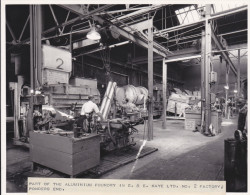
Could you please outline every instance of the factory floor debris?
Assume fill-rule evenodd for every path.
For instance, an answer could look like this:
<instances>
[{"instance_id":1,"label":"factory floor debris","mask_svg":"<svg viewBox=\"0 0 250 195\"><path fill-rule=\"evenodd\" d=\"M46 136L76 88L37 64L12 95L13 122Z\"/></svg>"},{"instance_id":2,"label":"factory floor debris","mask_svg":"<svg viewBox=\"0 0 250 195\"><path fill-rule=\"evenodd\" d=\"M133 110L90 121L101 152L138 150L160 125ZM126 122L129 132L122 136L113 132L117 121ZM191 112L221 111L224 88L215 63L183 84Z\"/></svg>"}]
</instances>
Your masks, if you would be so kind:
<instances>
[{"instance_id":1,"label":"factory floor debris","mask_svg":"<svg viewBox=\"0 0 250 195\"><path fill-rule=\"evenodd\" d=\"M236 128L237 119L224 119L222 123L222 133L213 137L208 137L204 136L198 132L195 132L184 130L184 121L180 120L167 120L167 129L163 130L161 121L154 121L154 141L143 141L144 131L143 125L138 126L139 133L134 135L137 142L137 151L142 144L145 144L142 151L141 156L145 152L149 152L150 154L136 160L137 153L132 155L133 159L129 155L121 161L123 163L118 164L108 171L103 170L102 175L99 176L93 170L79 176L79 178L91 178L114 179L129 179L176 180L224 180L224 139L231 138ZM31 172L31 163L29 160L29 149L18 146L13 146L11 143L11 139L7 139L7 192L26 192L28 177L48 177L55 178L68 176L53 170L53 174L43 175L36 172ZM104 159L108 160L107 155ZM115 159L115 153L112 158ZM154 152L157 147L158 151ZM117 157L116 162L119 161Z\"/></svg>"}]
</instances>

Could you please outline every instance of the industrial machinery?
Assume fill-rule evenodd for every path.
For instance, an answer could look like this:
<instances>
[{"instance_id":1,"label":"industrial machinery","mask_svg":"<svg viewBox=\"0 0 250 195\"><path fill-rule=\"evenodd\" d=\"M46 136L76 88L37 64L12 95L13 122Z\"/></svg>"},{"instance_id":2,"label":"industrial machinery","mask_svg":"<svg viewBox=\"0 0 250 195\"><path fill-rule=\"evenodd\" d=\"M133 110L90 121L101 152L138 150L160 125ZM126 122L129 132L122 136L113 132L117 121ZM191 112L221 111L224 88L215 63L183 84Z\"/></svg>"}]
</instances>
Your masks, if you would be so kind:
<instances>
[{"instance_id":1,"label":"industrial machinery","mask_svg":"<svg viewBox=\"0 0 250 195\"><path fill-rule=\"evenodd\" d=\"M127 119L122 119L120 118L116 119L109 120L105 122L100 122L97 126L97 132L101 137L100 145L101 143L101 149L105 151L111 151L117 149L123 148L128 146L132 146L136 145L136 143L133 136L133 133L137 133L139 131L134 127L137 125L143 123L143 119L137 119L137 120L133 122Z\"/></svg>"},{"instance_id":2,"label":"industrial machinery","mask_svg":"<svg viewBox=\"0 0 250 195\"><path fill-rule=\"evenodd\" d=\"M126 86L122 87L116 87L116 82L109 82L101 105L100 112L102 113L103 117L106 121L96 121L96 131L101 137L101 149L108 151L125 147L135 145L133 134L139 131L134 127L139 124L143 123L143 119L141 118L141 114L139 109L134 105L131 109L129 105L135 103L136 105L145 104L147 97L147 89L140 87L135 87L131 85ZM126 110L128 110L128 107L130 112L123 113L125 112L120 113L119 117L117 119L117 110L121 107L126 107ZM115 108L113 114L113 119L108 119L110 111L112 106L112 101ZM127 98L127 103L125 106L122 102Z\"/></svg>"},{"instance_id":3,"label":"industrial machinery","mask_svg":"<svg viewBox=\"0 0 250 195\"><path fill-rule=\"evenodd\" d=\"M59 131L61 135L70 135L73 130L74 138L80 138L88 135L87 130L81 128L76 126L81 106L87 99L87 90L82 86L79 87L65 84L58 84L56 85L48 85L43 87L43 92L44 96L48 97L48 105L42 105L42 110L39 120L34 123L35 130L47 130L49 134L51 132L55 133L55 129L63 129L66 131ZM100 145L101 150L109 151L135 145L136 144L132 133L138 132L135 126L143 123L143 119L141 117L140 109L131 110L127 113L123 113L120 117L111 118L110 111L115 102L117 103L116 107L122 107L123 104L120 98L113 100L117 93L118 95L117 89L122 90L117 87L115 82L109 82L100 109L101 114L103 115L104 121L100 121L97 116L93 116L94 119L88 120L88 126L91 130L91 134L96 134L100 135ZM137 97L133 86L126 86L122 89L127 89L124 93L123 99L129 98L129 101L135 102L138 105L145 105L145 100L147 97L147 93L146 89L143 89L145 94L144 96L137 90L139 98ZM72 115L72 101L76 102L74 105L74 111ZM94 88L90 88L92 92L98 92ZM78 95L74 94L74 92L80 93ZM96 98L99 98L98 93ZM141 109L145 111L144 108Z\"/></svg>"},{"instance_id":4,"label":"industrial machinery","mask_svg":"<svg viewBox=\"0 0 250 195\"><path fill-rule=\"evenodd\" d=\"M32 163L37 163L73 176L81 172L98 165L100 158L100 151L111 151L122 148L132 146L136 144L133 134L138 132L135 126L144 122L142 117L146 112L146 105L148 94L147 89L130 85L118 88L116 82L109 82L100 108L104 121L100 121L97 116L93 116L88 122L91 133L87 132L83 127L77 126L77 123L82 105L88 101L88 95L94 96L94 102L99 105L100 101L100 94L97 88L97 80L93 79L74 77L71 76L72 64L71 54L65 50L47 45L43 45L42 49L43 53L43 62L41 82L37 88L33 89L20 80L15 86L17 97L21 97L19 103L15 106L20 106L21 114L23 118L23 129L25 133L21 134L18 129L14 132L19 135L15 138L25 137L24 142L30 144L31 157ZM62 163L62 166L54 166L54 162L58 157L67 163ZM72 161L67 158L72 155ZM34 109L29 109L32 104ZM73 166L67 167L69 163ZM66 143L67 147L62 146Z\"/></svg>"}]
</instances>

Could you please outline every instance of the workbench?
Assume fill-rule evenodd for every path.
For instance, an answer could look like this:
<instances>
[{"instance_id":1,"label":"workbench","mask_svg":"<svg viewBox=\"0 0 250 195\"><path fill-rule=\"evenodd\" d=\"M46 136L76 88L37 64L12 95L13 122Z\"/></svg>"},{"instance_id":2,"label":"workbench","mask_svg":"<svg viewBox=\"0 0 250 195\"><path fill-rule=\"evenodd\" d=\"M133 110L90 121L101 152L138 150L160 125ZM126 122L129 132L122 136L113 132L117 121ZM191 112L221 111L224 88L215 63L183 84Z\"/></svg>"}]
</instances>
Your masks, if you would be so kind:
<instances>
[{"instance_id":1,"label":"workbench","mask_svg":"<svg viewBox=\"0 0 250 195\"><path fill-rule=\"evenodd\" d=\"M73 138L73 136L70 137L50 134L35 132L30 132L30 153L32 164L36 163L58 171L74 177L79 174L85 171L98 165L100 161L100 139L99 135L93 134L79 138Z\"/></svg>"}]
</instances>

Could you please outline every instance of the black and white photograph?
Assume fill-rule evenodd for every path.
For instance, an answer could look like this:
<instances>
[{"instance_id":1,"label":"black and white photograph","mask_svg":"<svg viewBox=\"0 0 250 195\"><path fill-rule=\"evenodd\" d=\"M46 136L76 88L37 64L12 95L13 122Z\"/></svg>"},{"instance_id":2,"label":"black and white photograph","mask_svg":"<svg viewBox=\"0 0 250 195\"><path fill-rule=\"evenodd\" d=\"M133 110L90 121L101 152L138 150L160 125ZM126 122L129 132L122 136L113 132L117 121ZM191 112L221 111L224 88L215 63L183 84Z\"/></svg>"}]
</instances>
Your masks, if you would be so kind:
<instances>
[{"instance_id":1,"label":"black and white photograph","mask_svg":"<svg viewBox=\"0 0 250 195\"><path fill-rule=\"evenodd\" d=\"M226 181L226 193L248 192L248 121L248 13L248 1L197 1L187 1L182 4L172 1L165 2L147 1L143 4L136 4L131 1L127 4L103 2L88 4L92 1L79 1L78 4L64 1L60 3L48 2L42 3L5 0L1 5L1 194L28 193L28 178L55 178L82 179L150 180L222 181Z\"/></svg>"}]
</instances>

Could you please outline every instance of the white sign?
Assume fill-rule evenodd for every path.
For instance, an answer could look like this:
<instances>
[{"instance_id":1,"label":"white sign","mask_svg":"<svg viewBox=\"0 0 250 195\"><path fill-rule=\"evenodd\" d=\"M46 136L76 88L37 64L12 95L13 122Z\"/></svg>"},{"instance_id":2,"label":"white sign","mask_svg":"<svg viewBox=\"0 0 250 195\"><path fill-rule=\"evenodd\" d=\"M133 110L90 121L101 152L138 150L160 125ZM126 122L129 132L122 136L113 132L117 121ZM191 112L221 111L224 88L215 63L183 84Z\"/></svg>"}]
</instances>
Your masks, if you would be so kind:
<instances>
[{"instance_id":1,"label":"white sign","mask_svg":"<svg viewBox=\"0 0 250 195\"><path fill-rule=\"evenodd\" d=\"M71 72L72 70L72 57L70 52L64 49L57 48L53 46L45 45L42 46L43 58L43 68L46 68L61 71L67 72Z\"/></svg>"}]
</instances>

